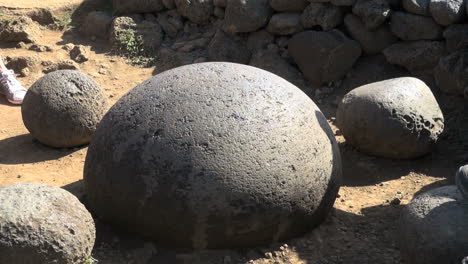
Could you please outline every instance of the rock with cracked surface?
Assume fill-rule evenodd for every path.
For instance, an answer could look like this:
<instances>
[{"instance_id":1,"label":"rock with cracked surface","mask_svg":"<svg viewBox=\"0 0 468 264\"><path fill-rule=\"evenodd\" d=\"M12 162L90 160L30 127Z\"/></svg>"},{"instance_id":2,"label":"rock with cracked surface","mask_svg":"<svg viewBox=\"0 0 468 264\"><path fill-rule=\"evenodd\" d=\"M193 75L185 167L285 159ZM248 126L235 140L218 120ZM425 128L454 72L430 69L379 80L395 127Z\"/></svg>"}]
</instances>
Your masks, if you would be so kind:
<instances>
[{"instance_id":1,"label":"rock with cracked surface","mask_svg":"<svg viewBox=\"0 0 468 264\"><path fill-rule=\"evenodd\" d=\"M34 83L25 96L21 111L24 124L31 134L35 138L44 144L53 147L73 147L89 143L95 131L97 126L107 109L107 101L98 85L88 76L78 71L70 70L58 70L46 75Z\"/></svg>"},{"instance_id":2,"label":"rock with cracked surface","mask_svg":"<svg viewBox=\"0 0 468 264\"><path fill-rule=\"evenodd\" d=\"M436 142L444 127L444 118L439 106L430 89L425 83L415 78L407 77L387 80L366 85L357 88L345 95L337 111L337 123L347 142L363 152L372 155L383 157L399 159L409 159L419 157L430 152L432 147Z\"/></svg>"},{"instance_id":3,"label":"rock with cracked surface","mask_svg":"<svg viewBox=\"0 0 468 264\"><path fill-rule=\"evenodd\" d=\"M0 188L0 263L45 264L53 263L76 264L83 264L90 256L95 242L95 228L93 219L90 214L75 196L60 188L37 183L20 183Z\"/></svg>"},{"instance_id":4,"label":"rock with cracked surface","mask_svg":"<svg viewBox=\"0 0 468 264\"><path fill-rule=\"evenodd\" d=\"M111 223L155 240L182 247L207 248L243 247L268 243L301 234L321 223L332 207L339 187L341 164L339 149L326 119L311 99L295 86L274 74L246 65L211 62L184 66L159 74L137 86L115 104L103 119L89 148L84 171L85 187L90 205L96 213Z\"/></svg>"},{"instance_id":5,"label":"rock with cracked surface","mask_svg":"<svg viewBox=\"0 0 468 264\"><path fill-rule=\"evenodd\" d=\"M0 41L11 42L19 42L32 43L36 42L39 38L41 34L40 30L39 25L30 18L26 16L21 16L9 21L3 21L0 25Z\"/></svg>"},{"instance_id":6,"label":"rock with cracked surface","mask_svg":"<svg viewBox=\"0 0 468 264\"><path fill-rule=\"evenodd\" d=\"M399 234L400 246L400 250L405 263L424 264L443 264L462 263L462 259L468 255L468 220L468 200L464 198L455 185L451 185L431 190L418 196L407 206L402 211L400 218L400 229Z\"/></svg>"}]
</instances>

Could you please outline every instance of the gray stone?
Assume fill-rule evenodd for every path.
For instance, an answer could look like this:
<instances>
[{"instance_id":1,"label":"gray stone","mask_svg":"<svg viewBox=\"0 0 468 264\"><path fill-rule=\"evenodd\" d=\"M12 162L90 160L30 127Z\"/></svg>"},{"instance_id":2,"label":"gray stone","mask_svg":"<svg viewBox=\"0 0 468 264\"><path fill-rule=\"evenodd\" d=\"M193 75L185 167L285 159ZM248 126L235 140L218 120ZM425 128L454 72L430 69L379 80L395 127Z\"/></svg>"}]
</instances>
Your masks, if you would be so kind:
<instances>
[{"instance_id":1,"label":"gray stone","mask_svg":"<svg viewBox=\"0 0 468 264\"><path fill-rule=\"evenodd\" d=\"M34 67L39 63L39 59L35 56L31 57L27 56L19 56L17 57L6 57L6 66L7 68L12 70L17 73L19 73L26 68L32 69Z\"/></svg>"},{"instance_id":2,"label":"gray stone","mask_svg":"<svg viewBox=\"0 0 468 264\"><path fill-rule=\"evenodd\" d=\"M249 62L251 56L250 52L244 44L225 33L221 30L218 30L208 46L208 59L211 61L216 61L233 62L237 63L246 64Z\"/></svg>"},{"instance_id":3,"label":"gray stone","mask_svg":"<svg viewBox=\"0 0 468 264\"><path fill-rule=\"evenodd\" d=\"M0 25L0 41L11 42L22 42L29 43L33 42L33 43L37 41L40 35L40 29L38 25L32 20L28 17L22 16L9 21L4 21Z\"/></svg>"},{"instance_id":4,"label":"gray stone","mask_svg":"<svg viewBox=\"0 0 468 264\"><path fill-rule=\"evenodd\" d=\"M354 66L352 70L347 74L341 85L340 90L346 93L358 87L368 84L394 78L405 77L411 75L405 69L395 65L389 64L383 55L377 55L371 56L361 57Z\"/></svg>"},{"instance_id":5,"label":"gray stone","mask_svg":"<svg viewBox=\"0 0 468 264\"><path fill-rule=\"evenodd\" d=\"M98 215L113 224L169 245L201 249L208 248L244 247L268 243L299 235L320 224L331 210L339 188L341 169L340 153L333 134L324 116L314 103L301 90L278 76L250 66L227 63L203 63L185 66L157 75L139 85L119 100L103 119L87 154L84 171L85 188L90 205Z\"/></svg>"},{"instance_id":6,"label":"gray stone","mask_svg":"<svg viewBox=\"0 0 468 264\"><path fill-rule=\"evenodd\" d=\"M443 42L437 41L414 41L412 42L399 42L385 49L383 53L389 62L406 68L411 72L430 70L434 69L437 65L439 61L445 54L445 46Z\"/></svg>"},{"instance_id":7,"label":"gray stone","mask_svg":"<svg viewBox=\"0 0 468 264\"><path fill-rule=\"evenodd\" d=\"M384 25L373 31L368 30L362 22L358 17L352 14L348 14L344 20L346 28L351 37L360 43L364 53L370 55L381 53L385 48L395 43L398 39L391 33L388 25Z\"/></svg>"},{"instance_id":8,"label":"gray stone","mask_svg":"<svg viewBox=\"0 0 468 264\"><path fill-rule=\"evenodd\" d=\"M163 5L168 9L174 9L176 8L175 1L176 0L162 0Z\"/></svg>"},{"instance_id":9,"label":"gray stone","mask_svg":"<svg viewBox=\"0 0 468 264\"><path fill-rule=\"evenodd\" d=\"M431 40L440 39L442 36L442 32L443 28L435 22L432 18L400 12L393 12L391 19L390 27L393 34L399 38L403 40Z\"/></svg>"},{"instance_id":10,"label":"gray stone","mask_svg":"<svg viewBox=\"0 0 468 264\"><path fill-rule=\"evenodd\" d=\"M463 95L465 89L468 85L468 71L466 70L468 67L468 50L460 50L440 59L438 66L435 69L434 75L438 86L443 92L450 94L459 95Z\"/></svg>"},{"instance_id":11,"label":"gray stone","mask_svg":"<svg viewBox=\"0 0 468 264\"><path fill-rule=\"evenodd\" d=\"M467 165L460 167L455 176L455 181L459 191L467 200L468 198L468 165Z\"/></svg>"},{"instance_id":12,"label":"gray stone","mask_svg":"<svg viewBox=\"0 0 468 264\"><path fill-rule=\"evenodd\" d=\"M109 29L112 22L112 17L105 12L93 11L88 14L85 18L80 28L80 31L84 36L100 38L106 38L108 35Z\"/></svg>"},{"instance_id":13,"label":"gray stone","mask_svg":"<svg viewBox=\"0 0 468 264\"><path fill-rule=\"evenodd\" d=\"M368 154L377 156L398 159L409 159L419 157L430 152L444 128L444 118L438 104L429 87L418 79L409 77L386 80L366 85L357 88L345 95L337 111L337 123L347 143Z\"/></svg>"},{"instance_id":14,"label":"gray stone","mask_svg":"<svg viewBox=\"0 0 468 264\"><path fill-rule=\"evenodd\" d=\"M95 241L95 228L93 219L90 214L77 198L70 193L60 188L37 183L20 183L0 188L0 263L43 264L55 263L82 264L90 257Z\"/></svg>"},{"instance_id":15,"label":"gray stone","mask_svg":"<svg viewBox=\"0 0 468 264\"><path fill-rule=\"evenodd\" d=\"M306 6L308 5L308 1L306 0L270 0L270 5L275 11L282 12L292 12L303 11Z\"/></svg>"},{"instance_id":16,"label":"gray stone","mask_svg":"<svg viewBox=\"0 0 468 264\"><path fill-rule=\"evenodd\" d=\"M322 84L331 81L339 80L349 71L361 54L361 49L359 45L356 41L349 39L341 32L337 30L333 30L328 32L312 31L308 31L302 32L293 36L288 45L289 53L301 70L306 79L317 84Z\"/></svg>"},{"instance_id":17,"label":"gray stone","mask_svg":"<svg viewBox=\"0 0 468 264\"><path fill-rule=\"evenodd\" d=\"M302 77L299 71L287 61L283 58L276 52L271 51L267 50L257 50L252 56L249 65L268 71L277 75L283 78L296 85L301 86L304 84Z\"/></svg>"},{"instance_id":18,"label":"gray stone","mask_svg":"<svg viewBox=\"0 0 468 264\"><path fill-rule=\"evenodd\" d=\"M451 185L431 190L414 198L412 202L402 210L400 218L399 230L400 250L405 263L424 264L455 264L462 263L462 259L468 255L468 220L468 200L463 198L455 186Z\"/></svg>"},{"instance_id":19,"label":"gray stone","mask_svg":"<svg viewBox=\"0 0 468 264\"><path fill-rule=\"evenodd\" d=\"M180 29L177 24L171 23L171 17L166 13L158 13L157 16L156 20L157 22L160 26L163 32L167 35L172 38L175 38L177 35Z\"/></svg>"},{"instance_id":20,"label":"gray stone","mask_svg":"<svg viewBox=\"0 0 468 264\"><path fill-rule=\"evenodd\" d=\"M274 41L274 35L265 30L259 30L261 31L254 32L249 34L247 41L247 46L251 51L260 49L264 49L267 45L273 43Z\"/></svg>"},{"instance_id":21,"label":"gray stone","mask_svg":"<svg viewBox=\"0 0 468 264\"><path fill-rule=\"evenodd\" d=\"M273 34L282 35L288 35L296 33L302 31L301 18L300 13L278 13L272 16L267 27L267 31Z\"/></svg>"},{"instance_id":22,"label":"gray stone","mask_svg":"<svg viewBox=\"0 0 468 264\"><path fill-rule=\"evenodd\" d=\"M458 50L467 49L468 47L468 25L464 24L459 24L455 25L452 25L446 28L446 29L443 34L444 37L446 41L447 52L453 52Z\"/></svg>"},{"instance_id":23,"label":"gray stone","mask_svg":"<svg viewBox=\"0 0 468 264\"><path fill-rule=\"evenodd\" d=\"M306 28L311 28L315 26L320 26L323 30L327 31L337 27L338 26L343 23L344 12L342 8L328 3L312 3L303 11L301 18L302 25Z\"/></svg>"},{"instance_id":24,"label":"gray stone","mask_svg":"<svg viewBox=\"0 0 468 264\"><path fill-rule=\"evenodd\" d=\"M178 12L183 16L187 18L191 21L198 24L207 24L210 18L213 13L214 7L212 0L174 0L177 7Z\"/></svg>"},{"instance_id":25,"label":"gray stone","mask_svg":"<svg viewBox=\"0 0 468 264\"><path fill-rule=\"evenodd\" d=\"M391 9L390 11L390 6L387 0L358 0L353 7L352 12L356 15L360 17L367 29L372 30L379 28L386 20L390 15Z\"/></svg>"},{"instance_id":26,"label":"gray stone","mask_svg":"<svg viewBox=\"0 0 468 264\"><path fill-rule=\"evenodd\" d=\"M70 52L70 58L76 62L78 63L82 63L89 60L88 56L88 52L86 48L84 46L80 45L76 45Z\"/></svg>"},{"instance_id":27,"label":"gray stone","mask_svg":"<svg viewBox=\"0 0 468 264\"><path fill-rule=\"evenodd\" d=\"M125 14L144 13L149 13L162 11L165 7L162 0L134 0L130 1L126 0L113 0L113 8L114 14L119 15Z\"/></svg>"},{"instance_id":28,"label":"gray stone","mask_svg":"<svg viewBox=\"0 0 468 264\"><path fill-rule=\"evenodd\" d=\"M465 16L465 9L464 0L431 0L429 5L429 9L431 14L434 19L438 24L446 26L457 23L463 20Z\"/></svg>"},{"instance_id":29,"label":"gray stone","mask_svg":"<svg viewBox=\"0 0 468 264\"><path fill-rule=\"evenodd\" d=\"M34 138L46 145L54 147L73 147L89 143L96 129L96 127L107 110L107 102L98 85L90 78L86 75L78 71L68 70L60 70L47 74L34 83L25 96L22 108L22 116L24 124Z\"/></svg>"},{"instance_id":30,"label":"gray stone","mask_svg":"<svg viewBox=\"0 0 468 264\"><path fill-rule=\"evenodd\" d=\"M430 0L402 0L402 4L404 9L408 12L416 15L431 16L429 9Z\"/></svg>"},{"instance_id":31,"label":"gray stone","mask_svg":"<svg viewBox=\"0 0 468 264\"><path fill-rule=\"evenodd\" d=\"M241 32L251 32L256 31L265 26L269 21L270 17L272 13L272 9L270 8L268 0L229 0L225 12L225 16L223 28L226 32L236 33Z\"/></svg>"},{"instance_id":32,"label":"gray stone","mask_svg":"<svg viewBox=\"0 0 468 264\"><path fill-rule=\"evenodd\" d=\"M80 69L78 64L75 61L71 60L62 60L64 61L54 62L42 62L43 66L46 66L43 71L44 74L50 73L54 71L63 70L78 70Z\"/></svg>"}]
</instances>

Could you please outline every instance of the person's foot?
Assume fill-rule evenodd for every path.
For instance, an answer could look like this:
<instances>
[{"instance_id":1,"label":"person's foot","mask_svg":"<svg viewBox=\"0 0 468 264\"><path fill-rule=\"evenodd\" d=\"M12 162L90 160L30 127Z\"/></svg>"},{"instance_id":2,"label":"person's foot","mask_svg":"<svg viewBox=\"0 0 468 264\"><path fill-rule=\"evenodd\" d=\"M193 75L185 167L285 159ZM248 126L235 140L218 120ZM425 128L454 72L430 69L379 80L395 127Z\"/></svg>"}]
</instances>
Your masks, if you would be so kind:
<instances>
[{"instance_id":1,"label":"person's foot","mask_svg":"<svg viewBox=\"0 0 468 264\"><path fill-rule=\"evenodd\" d=\"M464 197L468 199L468 165L467 165L460 167L456 174L455 179L456 184L459 190L463 195Z\"/></svg>"},{"instance_id":2,"label":"person's foot","mask_svg":"<svg viewBox=\"0 0 468 264\"><path fill-rule=\"evenodd\" d=\"M22 104L25 95L27 91L27 89L23 87L21 83L15 78L14 73L12 70L6 70L0 73L0 94L1 94L5 95L8 101L13 104Z\"/></svg>"}]
</instances>

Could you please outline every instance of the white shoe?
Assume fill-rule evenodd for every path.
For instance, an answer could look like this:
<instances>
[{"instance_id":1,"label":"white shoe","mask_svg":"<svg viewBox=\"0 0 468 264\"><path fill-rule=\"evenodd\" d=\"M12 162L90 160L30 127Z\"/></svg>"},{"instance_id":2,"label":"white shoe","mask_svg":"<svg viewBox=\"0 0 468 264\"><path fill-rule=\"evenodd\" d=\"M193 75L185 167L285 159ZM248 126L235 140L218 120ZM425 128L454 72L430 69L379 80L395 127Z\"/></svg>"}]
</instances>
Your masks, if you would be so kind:
<instances>
[{"instance_id":1,"label":"white shoe","mask_svg":"<svg viewBox=\"0 0 468 264\"><path fill-rule=\"evenodd\" d=\"M1 94L5 95L8 101L13 104L22 104L22 103L27 91L27 89L23 87L21 83L15 78L13 70L6 70L0 73L0 94Z\"/></svg>"}]
</instances>

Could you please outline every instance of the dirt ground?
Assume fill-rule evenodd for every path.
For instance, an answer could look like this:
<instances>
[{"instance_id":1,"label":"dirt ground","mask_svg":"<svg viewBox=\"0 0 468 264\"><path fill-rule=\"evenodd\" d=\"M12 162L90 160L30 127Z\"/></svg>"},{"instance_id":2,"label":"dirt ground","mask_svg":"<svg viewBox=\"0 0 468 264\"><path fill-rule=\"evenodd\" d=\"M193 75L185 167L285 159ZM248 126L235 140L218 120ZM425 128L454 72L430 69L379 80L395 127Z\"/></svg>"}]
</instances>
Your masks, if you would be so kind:
<instances>
[{"instance_id":1,"label":"dirt ground","mask_svg":"<svg viewBox=\"0 0 468 264\"><path fill-rule=\"evenodd\" d=\"M323 110L336 134L336 139L340 144L343 161L343 184L331 215L320 227L299 238L262 248L236 249L196 252L185 250L166 248L113 229L96 219L97 239L93 255L101 264L142 263L303 263L314 264L337 263L368 263L391 264L402 263L398 247L398 220L401 209L417 194L436 187L453 183L453 175L458 167L468 162L468 109L462 98L439 95L438 99L446 117L446 132L432 154L416 160L404 161L381 159L361 154L348 145L333 124L336 107L336 97L345 93L339 90L328 98L324 98L318 105ZM39 182L62 187L70 191L86 203L82 182L84 162L87 148L53 149L42 145L33 139L23 125L20 107L11 105L0 96L0 187L19 182ZM62 48L66 43L83 44L91 49L90 60L79 65L80 69L91 76L101 87L112 104L133 87L152 76L155 68L141 68L128 65L123 58L110 55L106 42L90 42L73 33L49 30L44 28L38 44L52 46L53 52L37 52L13 47L9 44L0 43L0 56L31 56L43 61L59 61L69 59L69 53ZM30 87L43 74L40 68L19 79L26 87ZM18 2L29 3L31 8L59 1L18 1L0 0L0 6Z\"/></svg>"}]
</instances>

